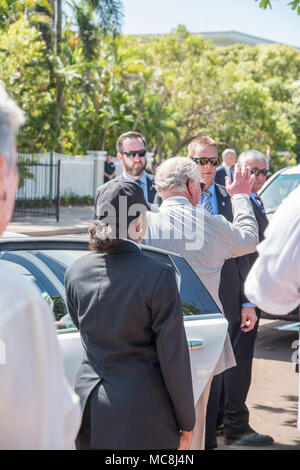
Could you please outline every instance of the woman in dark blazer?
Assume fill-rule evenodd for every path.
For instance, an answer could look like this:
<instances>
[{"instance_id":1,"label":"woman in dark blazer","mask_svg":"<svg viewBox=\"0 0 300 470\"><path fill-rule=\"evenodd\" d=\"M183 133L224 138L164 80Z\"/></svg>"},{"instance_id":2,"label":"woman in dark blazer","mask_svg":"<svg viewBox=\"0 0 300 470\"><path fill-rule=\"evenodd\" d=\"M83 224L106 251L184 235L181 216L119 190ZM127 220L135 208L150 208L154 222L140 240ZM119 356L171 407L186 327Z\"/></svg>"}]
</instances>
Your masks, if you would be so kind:
<instances>
[{"instance_id":1,"label":"woman in dark blazer","mask_svg":"<svg viewBox=\"0 0 300 470\"><path fill-rule=\"evenodd\" d=\"M139 185L130 181L112 181L98 200L100 219L93 222L90 231L92 252L76 261L67 271L65 281L69 313L80 331L84 350L83 361L77 376L75 389L81 399L83 410L83 421L77 440L77 449L189 449L195 420L190 363L179 294L173 269L144 255L136 242L140 243L147 227L147 216L145 212L149 207L144 198L143 192ZM119 196L125 196L129 210L133 203L139 205L139 215L125 216L125 227L120 225L120 213ZM115 216L108 216L112 207ZM125 229L126 239L121 239Z\"/></svg>"}]
</instances>

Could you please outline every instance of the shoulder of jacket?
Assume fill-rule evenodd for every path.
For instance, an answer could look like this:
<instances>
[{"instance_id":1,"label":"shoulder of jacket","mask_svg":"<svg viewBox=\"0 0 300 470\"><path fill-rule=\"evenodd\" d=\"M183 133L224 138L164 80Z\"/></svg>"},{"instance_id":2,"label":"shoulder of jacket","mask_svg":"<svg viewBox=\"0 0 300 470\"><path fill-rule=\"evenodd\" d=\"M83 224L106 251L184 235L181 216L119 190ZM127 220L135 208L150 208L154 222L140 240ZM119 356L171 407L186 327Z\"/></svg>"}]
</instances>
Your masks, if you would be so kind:
<instances>
[{"instance_id":1,"label":"shoulder of jacket","mask_svg":"<svg viewBox=\"0 0 300 470\"><path fill-rule=\"evenodd\" d=\"M219 193L222 197L231 199L229 194L226 189L225 186L222 185L218 183L215 183L216 191L219 192Z\"/></svg>"}]
</instances>

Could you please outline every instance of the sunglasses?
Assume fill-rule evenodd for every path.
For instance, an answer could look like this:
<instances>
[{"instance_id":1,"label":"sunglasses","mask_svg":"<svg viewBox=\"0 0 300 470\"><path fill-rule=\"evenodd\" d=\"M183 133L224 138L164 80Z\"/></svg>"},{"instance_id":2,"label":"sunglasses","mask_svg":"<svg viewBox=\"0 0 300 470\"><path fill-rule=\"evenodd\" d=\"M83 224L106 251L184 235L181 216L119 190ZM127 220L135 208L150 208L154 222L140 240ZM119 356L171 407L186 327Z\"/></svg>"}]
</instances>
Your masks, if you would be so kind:
<instances>
[{"instance_id":1,"label":"sunglasses","mask_svg":"<svg viewBox=\"0 0 300 470\"><path fill-rule=\"evenodd\" d=\"M218 157L214 158L198 157L192 157L192 159L197 165L204 166L208 164L209 163L213 166L217 166L219 162L219 161Z\"/></svg>"},{"instance_id":2,"label":"sunglasses","mask_svg":"<svg viewBox=\"0 0 300 470\"><path fill-rule=\"evenodd\" d=\"M129 158L134 158L137 153L139 157L143 157L146 156L146 149L143 149L135 151L122 152L122 154L124 154Z\"/></svg>"},{"instance_id":3,"label":"sunglasses","mask_svg":"<svg viewBox=\"0 0 300 470\"><path fill-rule=\"evenodd\" d=\"M254 176L259 176L261 174L264 176L268 175L267 174L267 170L265 169L260 170L257 168L252 168L254 169L250 169L250 173L256 175Z\"/></svg>"},{"instance_id":4,"label":"sunglasses","mask_svg":"<svg viewBox=\"0 0 300 470\"><path fill-rule=\"evenodd\" d=\"M201 191L205 191L204 190L206 183L201 181L197 181L199 182L192 180L196 183L199 183L200 185L200 186ZM186 185L187 187L189 183L191 179L191 178L189 178L186 183Z\"/></svg>"}]
</instances>

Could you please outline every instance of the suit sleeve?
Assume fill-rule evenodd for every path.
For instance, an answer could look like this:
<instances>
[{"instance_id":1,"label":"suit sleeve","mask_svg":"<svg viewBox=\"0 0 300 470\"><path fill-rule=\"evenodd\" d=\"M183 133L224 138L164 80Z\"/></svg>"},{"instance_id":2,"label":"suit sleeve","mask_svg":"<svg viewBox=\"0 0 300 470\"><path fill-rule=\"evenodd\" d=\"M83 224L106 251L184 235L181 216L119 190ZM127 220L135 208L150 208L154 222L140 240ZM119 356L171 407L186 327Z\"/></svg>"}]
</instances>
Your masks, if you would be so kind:
<instances>
[{"instance_id":1,"label":"suit sleeve","mask_svg":"<svg viewBox=\"0 0 300 470\"><path fill-rule=\"evenodd\" d=\"M64 281L66 293L66 299L68 312L73 322L77 329L79 329L79 325L77 312L74 306L74 300L73 302L74 297L74 293L72 287L72 286L69 280L69 271L67 270Z\"/></svg>"},{"instance_id":2,"label":"suit sleeve","mask_svg":"<svg viewBox=\"0 0 300 470\"><path fill-rule=\"evenodd\" d=\"M194 401L192 383L189 354L182 313L180 298L175 277L175 271L171 268L166 268L163 272L157 284L152 297L152 328L156 337L156 344L158 357L164 381L174 407L176 418L178 425L181 430L189 431L193 429L195 424L195 420Z\"/></svg>"},{"instance_id":3,"label":"suit sleeve","mask_svg":"<svg viewBox=\"0 0 300 470\"><path fill-rule=\"evenodd\" d=\"M236 261L240 278L241 294L240 292L241 298L241 303L242 305L248 303L249 303L249 299L246 296L244 290L244 284L248 275L249 272L254 262L256 257L256 252L255 254L251 254L236 258Z\"/></svg>"},{"instance_id":4,"label":"suit sleeve","mask_svg":"<svg viewBox=\"0 0 300 470\"><path fill-rule=\"evenodd\" d=\"M222 235L225 259L229 258L233 258L254 252L258 243L258 227L255 215L249 197L245 195L239 194L232 197L231 199L233 212L233 224L226 221L227 227L224 227L224 218L222 217L223 222L223 227L219 227L222 233ZM213 216L216 217L221 217L221 216Z\"/></svg>"}]
</instances>

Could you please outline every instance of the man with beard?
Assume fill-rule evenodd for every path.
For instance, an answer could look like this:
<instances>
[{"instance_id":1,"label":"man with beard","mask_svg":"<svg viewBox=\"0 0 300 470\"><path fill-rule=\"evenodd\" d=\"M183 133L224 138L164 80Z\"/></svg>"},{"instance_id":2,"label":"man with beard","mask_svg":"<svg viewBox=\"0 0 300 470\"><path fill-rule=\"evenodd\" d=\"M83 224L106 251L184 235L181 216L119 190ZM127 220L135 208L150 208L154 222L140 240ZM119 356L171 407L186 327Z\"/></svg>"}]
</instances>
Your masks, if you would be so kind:
<instances>
[{"instance_id":1,"label":"man with beard","mask_svg":"<svg viewBox=\"0 0 300 470\"><path fill-rule=\"evenodd\" d=\"M137 132L130 131L122 134L118 139L116 144L117 158L121 161L123 168L123 174L114 179L119 180L125 179L133 181L139 184L143 190L146 202L153 203L156 194L156 190L154 184L154 176L146 172L145 169L147 164L146 151L146 140L144 136ZM95 199L94 212L94 217L96 214L97 200L105 185L111 183L108 182L97 188Z\"/></svg>"}]
</instances>

